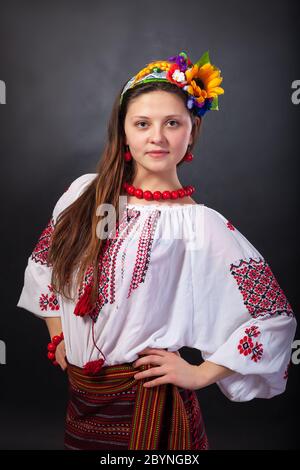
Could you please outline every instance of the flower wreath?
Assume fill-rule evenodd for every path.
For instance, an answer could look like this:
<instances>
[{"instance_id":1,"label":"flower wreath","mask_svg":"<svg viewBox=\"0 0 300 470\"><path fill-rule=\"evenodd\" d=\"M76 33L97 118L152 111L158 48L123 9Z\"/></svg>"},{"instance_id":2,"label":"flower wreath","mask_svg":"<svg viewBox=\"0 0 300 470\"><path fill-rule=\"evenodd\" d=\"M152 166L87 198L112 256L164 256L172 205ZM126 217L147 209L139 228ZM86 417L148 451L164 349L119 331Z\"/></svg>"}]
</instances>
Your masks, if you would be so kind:
<instances>
[{"instance_id":1,"label":"flower wreath","mask_svg":"<svg viewBox=\"0 0 300 470\"><path fill-rule=\"evenodd\" d=\"M194 65L186 53L183 51L177 55L169 57L166 61L158 61L152 62L147 65L128 81L121 92L120 105L122 104L123 97L126 92L139 84L154 81L167 81L176 85L184 90L188 94L187 106L195 115L202 116L209 110L219 110L218 105L218 95L224 94L224 89L219 86L224 78L220 76L221 70L210 62L209 51L206 51Z\"/></svg>"}]
</instances>

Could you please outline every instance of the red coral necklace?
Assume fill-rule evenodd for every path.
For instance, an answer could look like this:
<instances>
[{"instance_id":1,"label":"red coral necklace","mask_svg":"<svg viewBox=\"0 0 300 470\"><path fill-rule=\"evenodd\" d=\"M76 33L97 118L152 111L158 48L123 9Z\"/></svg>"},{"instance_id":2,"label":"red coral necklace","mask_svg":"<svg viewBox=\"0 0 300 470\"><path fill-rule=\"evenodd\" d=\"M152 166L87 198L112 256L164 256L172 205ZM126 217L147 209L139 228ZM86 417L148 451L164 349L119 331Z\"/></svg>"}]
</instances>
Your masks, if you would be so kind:
<instances>
[{"instance_id":1,"label":"red coral necklace","mask_svg":"<svg viewBox=\"0 0 300 470\"><path fill-rule=\"evenodd\" d=\"M167 190L165 191L155 191L153 192L149 190L142 190L141 188L137 188L133 185L131 185L124 181L123 187L128 195L136 197L140 199L153 200L160 200L177 199L192 195L195 191L195 187L191 185L186 186L172 191Z\"/></svg>"}]
</instances>

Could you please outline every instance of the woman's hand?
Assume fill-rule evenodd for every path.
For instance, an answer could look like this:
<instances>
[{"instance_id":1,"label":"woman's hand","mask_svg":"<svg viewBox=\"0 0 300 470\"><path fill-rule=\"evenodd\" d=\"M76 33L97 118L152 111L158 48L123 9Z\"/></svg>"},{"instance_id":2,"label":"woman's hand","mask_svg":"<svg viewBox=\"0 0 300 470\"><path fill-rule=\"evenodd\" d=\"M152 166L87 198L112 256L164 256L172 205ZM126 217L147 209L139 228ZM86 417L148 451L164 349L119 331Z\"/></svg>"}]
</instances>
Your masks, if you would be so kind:
<instances>
[{"instance_id":1,"label":"woman's hand","mask_svg":"<svg viewBox=\"0 0 300 470\"><path fill-rule=\"evenodd\" d=\"M142 386L149 387L169 383L171 383L180 387L193 390L201 388L206 385L205 382L205 377L201 377L198 366L190 364L181 357L178 351L172 352L164 349L152 348L146 348L138 354L147 354L133 362L133 366L138 367L142 365L150 364L154 367L137 373L133 376L136 380L140 379L156 377L154 380L146 381Z\"/></svg>"},{"instance_id":2,"label":"woman's hand","mask_svg":"<svg viewBox=\"0 0 300 470\"><path fill-rule=\"evenodd\" d=\"M65 343L63 339L57 346L56 348L55 357L56 360L62 369L63 370L65 370L67 368L67 364L65 359L66 355Z\"/></svg>"}]
</instances>

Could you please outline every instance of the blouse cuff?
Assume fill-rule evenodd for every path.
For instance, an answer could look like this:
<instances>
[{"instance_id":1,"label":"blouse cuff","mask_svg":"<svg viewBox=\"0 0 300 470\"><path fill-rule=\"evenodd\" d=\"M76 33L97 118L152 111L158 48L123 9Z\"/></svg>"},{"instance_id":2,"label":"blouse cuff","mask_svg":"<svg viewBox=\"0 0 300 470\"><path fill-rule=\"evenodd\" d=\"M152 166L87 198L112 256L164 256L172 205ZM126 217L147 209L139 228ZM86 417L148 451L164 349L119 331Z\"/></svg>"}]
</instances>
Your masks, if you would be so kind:
<instances>
[{"instance_id":1,"label":"blouse cuff","mask_svg":"<svg viewBox=\"0 0 300 470\"><path fill-rule=\"evenodd\" d=\"M294 317L283 315L279 315L271 318L265 318L253 320L235 330L228 340L223 344L211 355L205 354L204 359L233 370L234 373L216 382L223 394L232 401L248 401L254 398L263 398L268 399L285 391L287 382L288 368L290 364L292 348L292 343L296 328L296 321Z\"/></svg>"}]
</instances>

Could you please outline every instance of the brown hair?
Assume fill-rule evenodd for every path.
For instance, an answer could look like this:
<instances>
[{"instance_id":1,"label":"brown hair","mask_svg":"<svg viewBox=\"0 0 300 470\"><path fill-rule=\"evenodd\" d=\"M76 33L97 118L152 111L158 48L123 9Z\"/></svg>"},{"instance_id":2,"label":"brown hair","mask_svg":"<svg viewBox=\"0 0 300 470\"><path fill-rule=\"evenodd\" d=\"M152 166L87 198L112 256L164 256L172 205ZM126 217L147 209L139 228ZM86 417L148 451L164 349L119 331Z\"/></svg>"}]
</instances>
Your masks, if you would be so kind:
<instances>
[{"instance_id":1,"label":"brown hair","mask_svg":"<svg viewBox=\"0 0 300 470\"><path fill-rule=\"evenodd\" d=\"M113 205L116 213L116 221L118 225L119 203L119 196L125 194L122 186L124 182L132 183L135 176L135 168L133 159L129 162L124 161L125 142L124 123L129 103L143 93L161 90L176 94L183 100L186 106L187 94L177 86L167 82L151 82L138 85L125 93L120 107L120 98L122 89L115 99L108 125L107 141L100 159L96 167L97 176L83 193L71 204L58 215L48 254L48 262L53 265L51 282L54 289L66 298L74 300L71 293L72 285L69 281L77 269L77 275L75 279L75 290L79 289L88 267L93 266L93 285L89 301L94 305L97 299L98 273L98 262L105 245L106 240L97 236L96 227L99 222L96 212L97 207L104 203ZM192 128L193 142L190 147L191 151L200 132L201 118L195 121L195 115L187 108L190 114L193 126ZM178 166L182 164L183 160L176 165Z\"/></svg>"}]
</instances>

